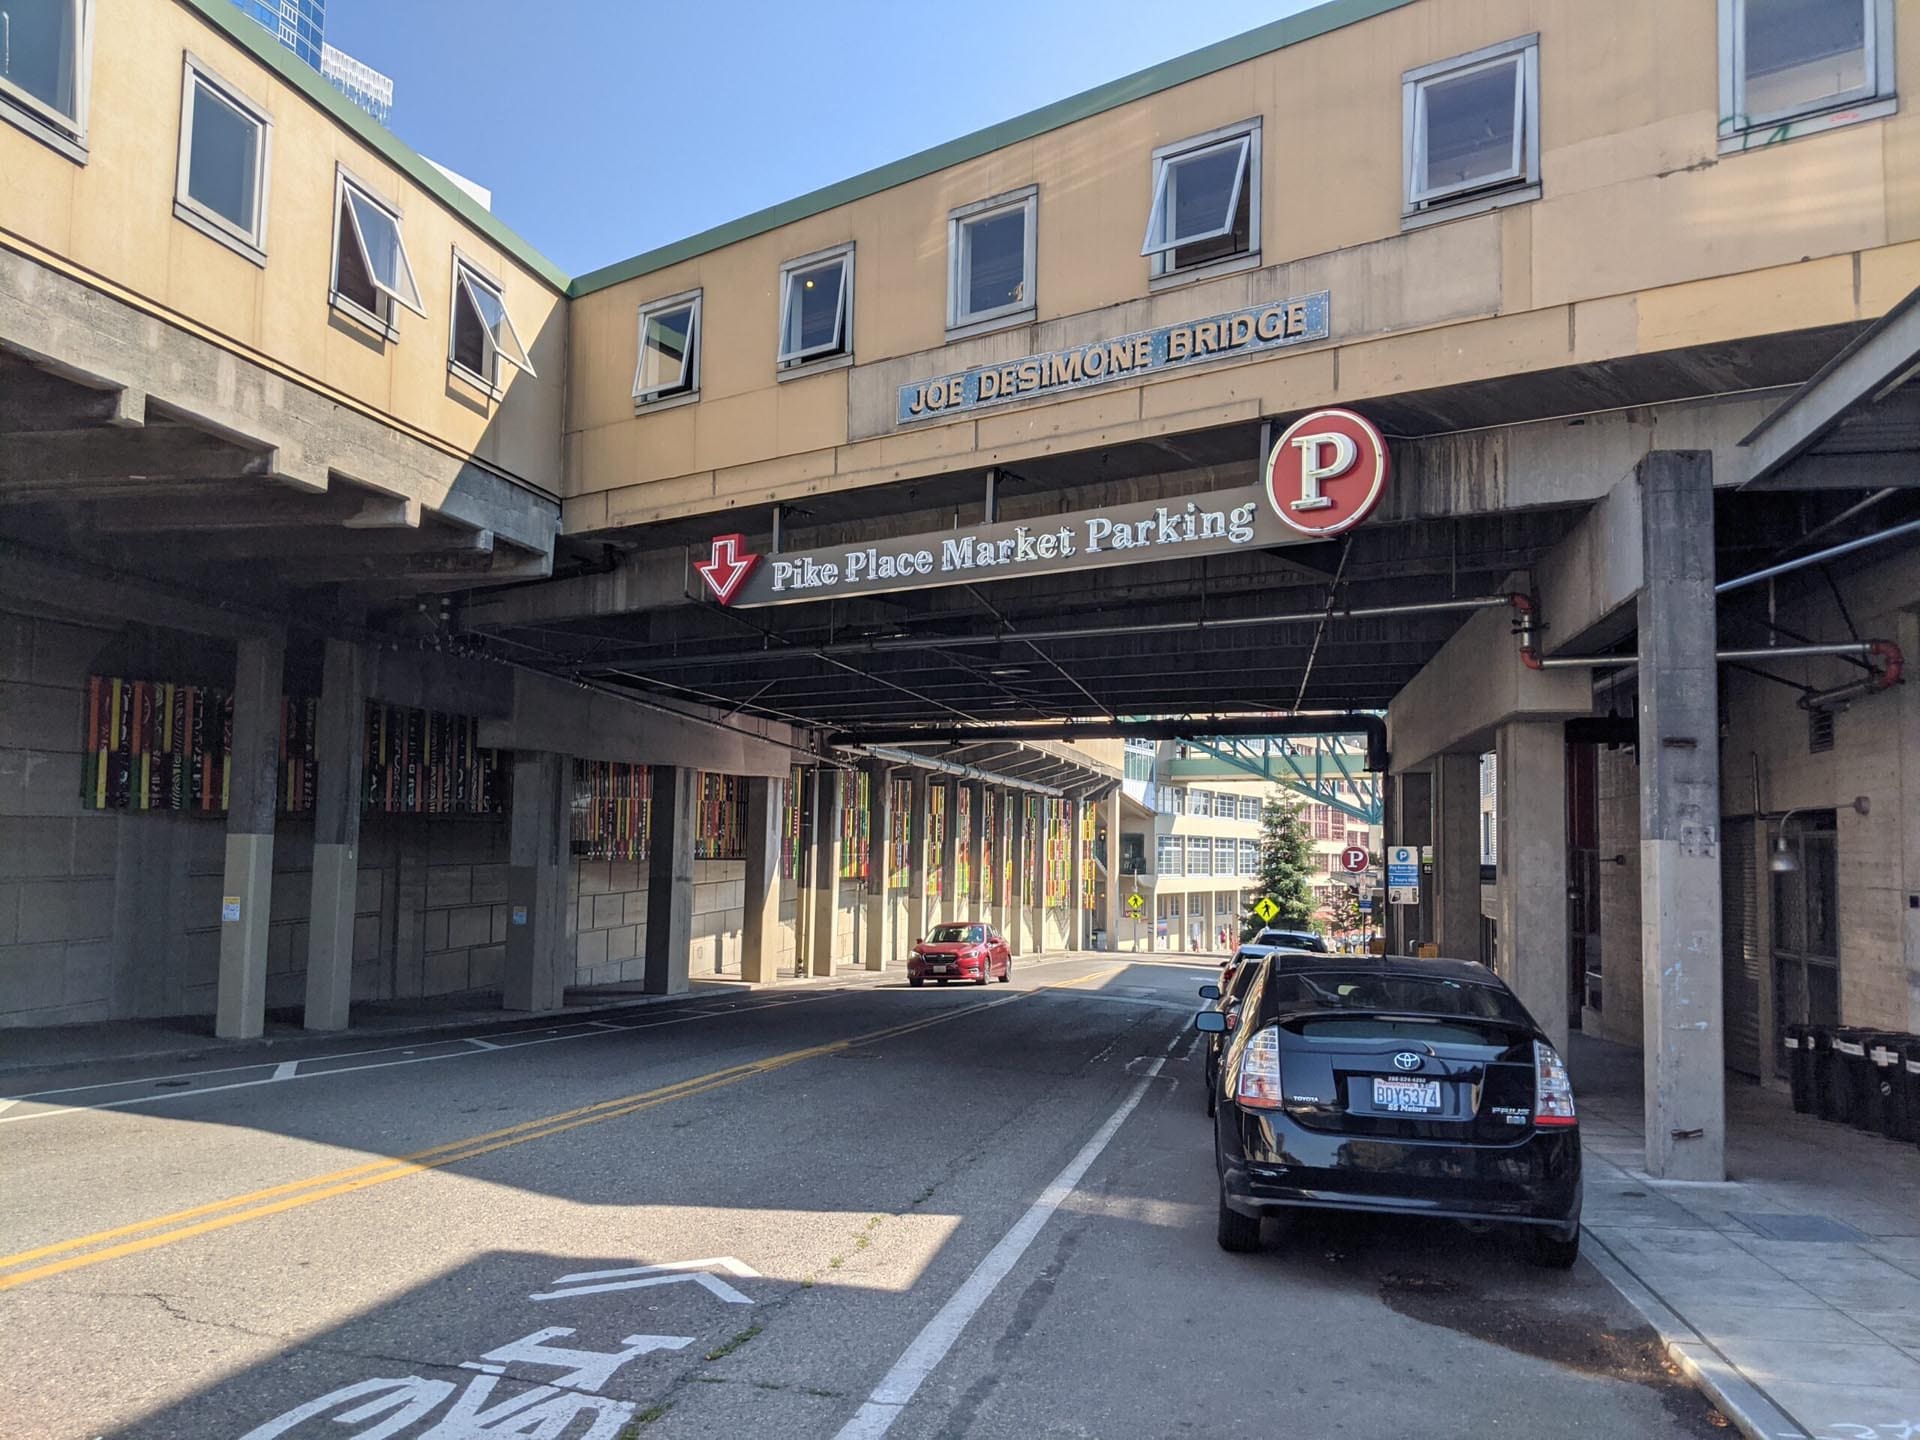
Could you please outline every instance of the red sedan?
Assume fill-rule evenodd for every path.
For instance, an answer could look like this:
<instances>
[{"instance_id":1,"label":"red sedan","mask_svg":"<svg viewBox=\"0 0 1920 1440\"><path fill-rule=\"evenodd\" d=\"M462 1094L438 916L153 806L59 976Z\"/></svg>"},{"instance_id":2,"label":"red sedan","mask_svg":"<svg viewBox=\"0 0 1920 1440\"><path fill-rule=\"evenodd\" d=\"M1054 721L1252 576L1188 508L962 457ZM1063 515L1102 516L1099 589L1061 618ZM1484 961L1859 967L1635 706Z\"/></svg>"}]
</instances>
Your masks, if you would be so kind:
<instances>
[{"instance_id":1,"label":"red sedan","mask_svg":"<svg viewBox=\"0 0 1920 1440\"><path fill-rule=\"evenodd\" d=\"M930 978L943 985L950 980L967 980L982 985L995 978L1007 983L1011 980L1011 952L1006 942L992 926L981 923L956 923L937 926L927 938L915 942L908 966L909 985L918 987Z\"/></svg>"}]
</instances>

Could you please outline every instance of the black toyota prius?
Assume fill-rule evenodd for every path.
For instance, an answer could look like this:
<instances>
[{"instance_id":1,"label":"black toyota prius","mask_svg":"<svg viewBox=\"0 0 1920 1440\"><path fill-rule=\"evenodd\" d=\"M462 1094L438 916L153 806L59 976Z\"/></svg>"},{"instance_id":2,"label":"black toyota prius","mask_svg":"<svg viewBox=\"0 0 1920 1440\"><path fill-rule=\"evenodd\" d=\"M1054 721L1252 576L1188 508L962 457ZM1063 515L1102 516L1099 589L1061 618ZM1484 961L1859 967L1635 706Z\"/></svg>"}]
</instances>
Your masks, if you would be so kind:
<instances>
[{"instance_id":1,"label":"black toyota prius","mask_svg":"<svg viewBox=\"0 0 1920 1440\"><path fill-rule=\"evenodd\" d=\"M1199 1011L1196 1028L1225 1038L1216 1087L1215 1149L1220 1182L1218 1243L1231 1252L1257 1249L1262 1217L1283 1217L1299 1209L1331 1209L1511 1223L1528 1235L1533 1259L1556 1268L1570 1267L1578 1256L1582 1157L1574 1099L1563 1060L1514 994L1486 967L1466 961L1277 953L1258 959L1231 1032L1221 1009Z\"/></svg>"}]
</instances>

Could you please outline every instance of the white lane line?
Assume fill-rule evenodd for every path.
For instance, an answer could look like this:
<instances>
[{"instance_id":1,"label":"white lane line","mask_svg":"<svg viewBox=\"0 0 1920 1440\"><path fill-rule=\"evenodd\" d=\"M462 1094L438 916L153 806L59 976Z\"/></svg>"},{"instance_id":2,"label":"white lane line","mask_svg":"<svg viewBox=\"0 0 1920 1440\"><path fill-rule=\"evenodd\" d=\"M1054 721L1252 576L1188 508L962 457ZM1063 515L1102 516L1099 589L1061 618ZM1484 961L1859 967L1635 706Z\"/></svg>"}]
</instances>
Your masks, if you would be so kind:
<instances>
[{"instance_id":1,"label":"white lane line","mask_svg":"<svg viewBox=\"0 0 1920 1440\"><path fill-rule=\"evenodd\" d=\"M300 1061L294 1060L281 1062L275 1066L271 1079L273 1081L281 1081L295 1078Z\"/></svg>"},{"instance_id":2,"label":"white lane line","mask_svg":"<svg viewBox=\"0 0 1920 1440\"><path fill-rule=\"evenodd\" d=\"M68 1115L163 1103L274 1083L276 1079L302 1081L479 1055L481 1051L464 1049L375 1063L293 1073L283 1077L273 1074L224 1084L175 1089L99 1102L32 1110L18 1115L0 1115L0 1124L18 1123ZM725 1014L735 1015L834 998L831 992L776 1001L732 1011L686 1013L641 1024L614 1027L623 1033L712 1018ZM498 1051L511 1051L569 1040L600 1037L609 1031L582 1029L494 1047ZM109 1082L75 1089L116 1088L155 1083L155 1079L184 1079L188 1075ZM0 1098L0 1111L15 1103L74 1092L59 1090ZM202 1074L230 1073L240 1070L266 1070L265 1064L193 1073ZM281 1066L312 1063L329 1057L313 1057L304 1061L281 1062ZM397 1046L358 1053L381 1054L403 1049ZM450 1040L433 1044L455 1044Z\"/></svg>"},{"instance_id":3,"label":"white lane line","mask_svg":"<svg viewBox=\"0 0 1920 1440\"><path fill-rule=\"evenodd\" d=\"M466 1043L480 1050L497 1050L505 1047L476 1037L464 1037Z\"/></svg>"},{"instance_id":4,"label":"white lane line","mask_svg":"<svg viewBox=\"0 0 1920 1440\"><path fill-rule=\"evenodd\" d=\"M878 1440L887 1433L921 1386L957 1341L964 1329L1033 1242L1056 1209L1075 1191L1087 1172L1141 1100L1165 1061L1157 1057L1139 1082L1061 1173L978 1265L963 1284L911 1342L854 1417L837 1433L836 1440Z\"/></svg>"}]
</instances>

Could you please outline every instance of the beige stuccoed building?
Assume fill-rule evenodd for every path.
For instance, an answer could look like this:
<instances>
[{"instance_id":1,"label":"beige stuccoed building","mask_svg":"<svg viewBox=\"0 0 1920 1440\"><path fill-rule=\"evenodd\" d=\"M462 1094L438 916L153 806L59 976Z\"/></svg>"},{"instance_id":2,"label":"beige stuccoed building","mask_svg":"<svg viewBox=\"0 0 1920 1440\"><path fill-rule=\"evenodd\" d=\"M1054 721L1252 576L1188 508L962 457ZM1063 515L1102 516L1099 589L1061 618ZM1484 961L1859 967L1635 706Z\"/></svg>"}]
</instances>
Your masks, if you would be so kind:
<instances>
[{"instance_id":1,"label":"beige stuccoed building","mask_svg":"<svg viewBox=\"0 0 1920 1440\"><path fill-rule=\"evenodd\" d=\"M897 965L914 937L944 918L1000 925L1026 954L1120 932L1123 744L1330 736L1364 756L1368 842L1418 857L1388 915L1392 944L1488 958L1552 1030L1577 1024L1648 1047L1656 1174L1719 1175L1722 1077L1770 1078L1792 1022L1920 1029L1920 732L1900 667L1917 646L1912 374L1920 353L1920 6L1913 1L1340 0L590 274L568 277L217 0L73 0L13 47L0 87L0 1021L24 1024L213 1011L223 1032L255 1031L270 1005L344 1025L350 1004L481 990L533 1009L585 988ZM1498 858L1483 874L1480 757L1496 755Z\"/></svg>"}]
</instances>

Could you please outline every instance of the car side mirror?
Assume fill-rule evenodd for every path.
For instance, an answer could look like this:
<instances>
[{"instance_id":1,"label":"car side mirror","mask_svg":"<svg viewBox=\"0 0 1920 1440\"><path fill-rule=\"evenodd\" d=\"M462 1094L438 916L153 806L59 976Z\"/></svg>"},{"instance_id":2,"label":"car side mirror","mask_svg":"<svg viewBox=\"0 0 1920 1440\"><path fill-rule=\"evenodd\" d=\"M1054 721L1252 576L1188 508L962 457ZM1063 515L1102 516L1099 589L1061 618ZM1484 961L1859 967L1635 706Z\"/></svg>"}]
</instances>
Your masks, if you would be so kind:
<instances>
[{"instance_id":1,"label":"car side mirror","mask_svg":"<svg viewBox=\"0 0 1920 1440\"><path fill-rule=\"evenodd\" d=\"M1215 1000L1219 999L1222 992L1217 984L1210 983L1202 985L1199 989L1199 996L1204 999Z\"/></svg>"},{"instance_id":2,"label":"car side mirror","mask_svg":"<svg viewBox=\"0 0 1920 1440\"><path fill-rule=\"evenodd\" d=\"M924 943L923 937L915 937L912 943L914 946L918 946Z\"/></svg>"},{"instance_id":3,"label":"car side mirror","mask_svg":"<svg viewBox=\"0 0 1920 1440\"><path fill-rule=\"evenodd\" d=\"M1194 1028L1200 1032L1213 1034L1225 1033L1228 1028L1226 1014L1216 1009L1206 1009L1197 1013L1194 1020Z\"/></svg>"}]
</instances>

